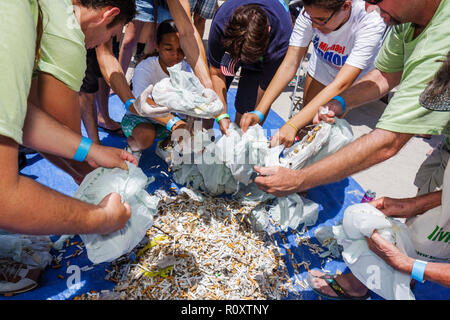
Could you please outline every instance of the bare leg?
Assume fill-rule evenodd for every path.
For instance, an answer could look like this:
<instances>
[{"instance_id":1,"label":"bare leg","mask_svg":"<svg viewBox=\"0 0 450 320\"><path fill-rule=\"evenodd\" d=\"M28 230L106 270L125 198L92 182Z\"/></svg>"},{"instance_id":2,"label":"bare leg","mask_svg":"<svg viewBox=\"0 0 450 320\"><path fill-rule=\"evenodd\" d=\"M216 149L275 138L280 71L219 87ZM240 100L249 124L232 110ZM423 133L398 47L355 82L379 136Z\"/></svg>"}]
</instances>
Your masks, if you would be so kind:
<instances>
[{"instance_id":1,"label":"bare leg","mask_svg":"<svg viewBox=\"0 0 450 320\"><path fill-rule=\"evenodd\" d=\"M368 290L366 286L362 283L351 273L346 273L348 274L344 274L336 276L335 280L345 291L349 295L353 297L361 297L365 295ZM320 279L319 277L325 274L317 270L313 270L309 273L315 277L313 281L316 288L321 292L325 294L330 296L337 297L337 294L332 290L324 279Z\"/></svg>"},{"instance_id":2,"label":"bare leg","mask_svg":"<svg viewBox=\"0 0 450 320\"><path fill-rule=\"evenodd\" d=\"M156 131L152 125L147 123L141 123L134 128L132 134L127 141L132 151L139 151L144 150L150 147L153 143L155 139L156 135Z\"/></svg>"},{"instance_id":3,"label":"bare leg","mask_svg":"<svg viewBox=\"0 0 450 320\"><path fill-rule=\"evenodd\" d=\"M98 132L96 117L95 98L95 94L89 93L80 92L79 97L81 112L81 117L89 138L96 144L101 144L99 139Z\"/></svg>"},{"instance_id":4,"label":"bare leg","mask_svg":"<svg viewBox=\"0 0 450 320\"><path fill-rule=\"evenodd\" d=\"M121 128L121 124L111 119L109 115L109 87L104 78L99 78L99 89L95 96L96 104L98 109L97 118L98 124L103 127L113 131Z\"/></svg>"},{"instance_id":5,"label":"bare leg","mask_svg":"<svg viewBox=\"0 0 450 320\"><path fill-rule=\"evenodd\" d=\"M194 23L194 24L196 28L199 33L200 37L204 38L203 37L205 29L205 25L206 19L202 17L196 13L194 13L194 19L193 17Z\"/></svg>"}]
</instances>

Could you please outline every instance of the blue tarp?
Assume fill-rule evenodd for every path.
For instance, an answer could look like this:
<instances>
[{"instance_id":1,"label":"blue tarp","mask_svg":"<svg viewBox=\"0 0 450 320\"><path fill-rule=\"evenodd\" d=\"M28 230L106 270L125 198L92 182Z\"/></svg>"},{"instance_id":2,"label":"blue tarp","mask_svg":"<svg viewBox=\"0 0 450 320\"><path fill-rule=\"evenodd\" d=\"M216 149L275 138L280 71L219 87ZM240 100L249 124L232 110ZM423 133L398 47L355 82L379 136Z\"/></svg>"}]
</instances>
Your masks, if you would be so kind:
<instances>
[{"instance_id":1,"label":"blue tarp","mask_svg":"<svg viewBox=\"0 0 450 320\"><path fill-rule=\"evenodd\" d=\"M47 268L37 288L31 291L10 297L0 296L0 300L67 300L91 291L111 290L115 287L116 283L104 280L109 263L100 264L88 271L81 271L80 268L93 265L84 254L63 260L62 266L57 269ZM342 219L343 213L348 206L361 201L364 191L353 178L348 178L332 184L314 188L308 191L307 197L319 204L319 217L316 225L308 230L304 235L309 235L312 243L320 244L313 235L316 228L324 226L332 226ZM304 261L310 262L310 269L324 269L333 273L340 271L344 273L349 272L342 260L336 259L322 259L311 253L306 246L297 244L296 237L296 230L283 233L279 232L273 235L279 245L281 253L285 256L289 275L294 284L297 277L304 281L307 273L304 267L294 271L291 259L286 252L287 247L291 250L297 263ZM27 155L28 165L21 171L22 175L27 176L40 183L72 197L77 187L70 176L44 159L38 154ZM149 185L148 189L150 193L162 187L168 191L170 187L176 186L172 180L160 172L167 171L167 166L159 157L154 154L155 144L150 149L146 150L141 157L140 166L147 175L155 177L155 182ZM415 293L417 299L448 299L450 295L450 289L428 282L416 284ZM126 147L126 138L108 134L99 129L99 133L102 144L122 148ZM297 285L286 299L300 299L317 300L318 296L309 288L305 289ZM270 135L275 133L270 130L275 130L281 127L285 122L274 112L270 111L263 128L268 129ZM117 96L113 95L110 99L110 113L113 120L120 121L124 113L122 105ZM233 105L236 89L230 89L228 93L228 112L234 120L234 111ZM70 245L62 255L67 257L73 254L78 247ZM69 241L71 242L80 241L79 235ZM372 293L372 300L381 298ZM59 253L57 250L52 252L56 257ZM54 241L59 237L53 236ZM301 224L298 230L303 229Z\"/></svg>"}]
</instances>

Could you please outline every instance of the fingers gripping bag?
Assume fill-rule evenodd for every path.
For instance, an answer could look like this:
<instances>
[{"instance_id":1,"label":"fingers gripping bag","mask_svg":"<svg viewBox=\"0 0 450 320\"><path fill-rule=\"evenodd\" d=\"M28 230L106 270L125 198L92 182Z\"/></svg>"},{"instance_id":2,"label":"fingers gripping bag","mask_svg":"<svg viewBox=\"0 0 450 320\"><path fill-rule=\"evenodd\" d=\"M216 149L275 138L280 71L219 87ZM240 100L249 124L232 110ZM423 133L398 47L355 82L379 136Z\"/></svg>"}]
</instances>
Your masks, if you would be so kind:
<instances>
[{"instance_id":1,"label":"fingers gripping bag","mask_svg":"<svg viewBox=\"0 0 450 320\"><path fill-rule=\"evenodd\" d=\"M100 168L96 169L87 175L75 193L74 197L86 202L93 204L99 204L104 197L112 192L119 193L123 201L129 203L131 210L131 216L124 228L115 232L106 235L94 234L84 234L80 236L86 246L88 258L94 263L110 262L124 254L130 252L142 239L145 235L147 230L153 225L153 217L157 212L159 197L148 195L146 188L155 178L149 178L144 174L142 170L131 163L127 162L129 170Z\"/></svg>"},{"instance_id":2,"label":"fingers gripping bag","mask_svg":"<svg viewBox=\"0 0 450 320\"><path fill-rule=\"evenodd\" d=\"M407 228L405 224L386 216L380 211L368 203L362 203L349 206L345 211L342 226L334 227L333 231L339 244L343 246L342 256L347 265L356 277L371 290L385 299L390 300L411 300L416 299L410 288L411 276L408 274L400 272L394 269L369 248L367 241L365 237L371 237L374 230L377 230L383 238L395 245L399 250L408 256L414 258L417 256Z\"/></svg>"},{"instance_id":3,"label":"fingers gripping bag","mask_svg":"<svg viewBox=\"0 0 450 320\"><path fill-rule=\"evenodd\" d=\"M168 68L169 73L169 77L163 79L154 85L152 93L152 97L156 104L167 107L174 112L200 118L214 118L218 115L223 112L223 104L220 99L214 91L210 89L205 89L198 78L193 73L182 70L182 62Z\"/></svg>"}]
</instances>

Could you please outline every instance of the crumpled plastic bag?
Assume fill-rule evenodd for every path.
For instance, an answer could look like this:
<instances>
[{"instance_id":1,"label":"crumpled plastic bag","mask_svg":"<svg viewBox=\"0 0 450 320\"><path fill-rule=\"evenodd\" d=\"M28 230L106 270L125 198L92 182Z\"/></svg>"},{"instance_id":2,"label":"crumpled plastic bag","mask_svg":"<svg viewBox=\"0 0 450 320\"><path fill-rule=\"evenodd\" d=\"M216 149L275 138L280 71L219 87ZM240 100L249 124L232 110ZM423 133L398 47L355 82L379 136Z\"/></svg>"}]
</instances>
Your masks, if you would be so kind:
<instances>
[{"instance_id":1,"label":"crumpled plastic bag","mask_svg":"<svg viewBox=\"0 0 450 320\"><path fill-rule=\"evenodd\" d=\"M169 77L161 80L153 86L152 97L156 104L170 108L174 112L201 118L214 118L223 112L223 104L218 96L211 89L205 89L197 77L193 73L182 70L182 62L168 68L169 73Z\"/></svg>"},{"instance_id":2,"label":"crumpled plastic bag","mask_svg":"<svg viewBox=\"0 0 450 320\"><path fill-rule=\"evenodd\" d=\"M289 228L296 229L300 224L304 224L306 226L311 226L315 224L318 218L318 204L295 193L284 197L278 197L269 211L272 217L280 226L283 231L287 231Z\"/></svg>"},{"instance_id":3,"label":"crumpled plastic bag","mask_svg":"<svg viewBox=\"0 0 450 320\"><path fill-rule=\"evenodd\" d=\"M353 133L351 128L347 121L343 119L337 119L333 125L322 121L311 130L301 140L283 151L284 157L280 159L280 165L288 168L297 170L302 168L325 157L330 154L335 152L353 140Z\"/></svg>"},{"instance_id":4,"label":"crumpled plastic bag","mask_svg":"<svg viewBox=\"0 0 450 320\"><path fill-rule=\"evenodd\" d=\"M326 247L328 250L323 252L319 254L319 257L324 258L330 256L334 258L341 258L342 246L338 244L336 237L333 231L336 226L322 226L324 227L319 227L314 231L314 235L316 239L320 242L322 247Z\"/></svg>"},{"instance_id":5,"label":"crumpled plastic bag","mask_svg":"<svg viewBox=\"0 0 450 320\"><path fill-rule=\"evenodd\" d=\"M365 237L371 237L374 230L378 231L382 237L397 246L400 251L413 258L416 258L416 252L409 236L409 232L405 224L386 216L380 211L368 203L362 203L349 206L344 213L342 225L333 229L338 243L343 246L342 256L347 265L355 276L372 291L387 300L411 300L416 299L410 289L411 275L400 272L394 269L369 248Z\"/></svg>"},{"instance_id":6,"label":"crumpled plastic bag","mask_svg":"<svg viewBox=\"0 0 450 320\"><path fill-rule=\"evenodd\" d=\"M39 267L44 270L51 262L53 258L50 252L52 246L52 242L49 236L36 236L17 234L6 233L0 232L0 256L11 258L16 261L31 266Z\"/></svg>"},{"instance_id":7,"label":"crumpled plastic bag","mask_svg":"<svg viewBox=\"0 0 450 320\"><path fill-rule=\"evenodd\" d=\"M145 235L147 230L153 225L153 217L157 212L159 197L148 195L146 188L154 179L146 176L140 168L131 163L127 162L129 170L100 168L96 169L87 175L75 193L74 197L86 202L94 204L98 204L105 196L112 192L116 192L120 194L123 202L128 202L131 208L131 217L124 228L115 232L106 235L94 234L82 234L80 236L86 247L88 258L95 264L112 261L124 254L130 252L142 239Z\"/></svg>"}]
</instances>

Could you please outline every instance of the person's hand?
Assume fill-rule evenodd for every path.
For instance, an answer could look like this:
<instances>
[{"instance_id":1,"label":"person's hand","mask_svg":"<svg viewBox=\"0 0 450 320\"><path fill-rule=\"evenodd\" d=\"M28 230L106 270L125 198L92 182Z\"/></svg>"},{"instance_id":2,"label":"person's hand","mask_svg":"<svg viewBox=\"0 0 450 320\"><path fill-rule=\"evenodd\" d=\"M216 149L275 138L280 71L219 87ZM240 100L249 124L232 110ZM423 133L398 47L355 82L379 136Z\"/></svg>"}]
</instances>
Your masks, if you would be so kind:
<instances>
[{"instance_id":1,"label":"person's hand","mask_svg":"<svg viewBox=\"0 0 450 320\"><path fill-rule=\"evenodd\" d=\"M227 136L229 136L228 130L231 123L231 119L229 118L224 118L219 121L219 126L222 133L223 134Z\"/></svg>"},{"instance_id":2,"label":"person's hand","mask_svg":"<svg viewBox=\"0 0 450 320\"><path fill-rule=\"evenodd\" d=\"M113 147L109 147L96 144L92 144L92 145L85 160L94 168L100 167L113 168L117 167L128 171L128 167L125 161L131 162L137 166L138 162L134 156L130 153L122 149L117 148Z\"/></svg>"},{"instance_id":3,"label":"person's hand","mask_svg":"<svg viewBox=\"0 0 450 320\"><path fill-rule=\"evenodd\" d=\"M272 137L270 143L270 147L278 146L279 145L284 144L286 148L288 148L292 146L295 141L295 138L297 134L297 130L291 126L287 124L284 125L284 126L280 128L276 134Z\"/></svg>"},{"instance_id":4,"label":"person's hand","mask_svg":"<svg viewBox=\"0 0 450 320\"><path fill-rule=\"evenodd\" d=\"M278 197L285 196L296 192L300 184L299 177L295 174L296 170L289 169L284 167L261 167L255 166L254 168L258 175L254 181L258 188L267 193L272 194Z\"/></svg>"},{"instance_id":5,"label":"person's hand","mask_svg":"<svg viewBox=\"0 0 450 320\"><path fill-rule=\"evenodd\" d=\"M260 119L257 114L247 112L243 114L240 121L240 127L243 133L244 132L245 133L249 127L260 123Z\"/></svg>"},{"instance_id":6,"label":"person's hand","mask_svg":"<svg viewBox=\"0 0 450 320\"><path fill-rule=\"evenodd\" d=\"M368 202L377 209L383 212L387 216L399 218L406 218L410 217L413 212L413 201L409 199L396 199L388 197L382 197Z\"/></svg>"},{"instance_id":7,"label":"person's hand","mask_svg":"<svg viewBox=\"0 0 450 320\"><path fill-rule=\"evenodd\" d=\"M104 197L98 205L102 210L105 215L104 220L101 226L99 226L97 233L102 234L107 234L124 228L127 222L131 216L131 210L130 205L126 202L122 203L121 196L117 193L113 192Z\"/></svg>"},{"instance_id":8,"label":"person's hand","mask_svg":"<svg viewBox=\"0 0 450 320\"><path fill-rule=\"evenodd\" d=\"M335 123L335 118L336 116L341 117L342 115L342 108L341 104L337 101L336 100L332 100L323 106L319 107L319 109L317 113L314 117L313 119L313 123L316 124L320 122L320 121L324 121L331 124Z\"/></svg>"},{"instance_id":9,"label":"person's hand","mask_svg":"<svg viewBox=\"0 0 450 320\"><path fill-rule=\"evenodd\" d=\"M154 105L150 104L147 100L151 95L153 89L153 85L149 85L141 94L136 100L133 104L135 109L140 116L154 118L162 117L166 117L171 110L167 107Z\"/></svg>"},{"instance_id":10,"label":"person's hand","mask_svg":"<svg viewBox=\"0 0 450 320\"><path fill-rule=\"evenodd\" d=\"M408 266L412 266L414 259L411 258L402 253L396 246L385 239L375 230L370 238L366 237L368 244L369 248L389 265L393 268L397 270L410 273L411 270L408 270Z\"/></svg>"}]
</instances>

